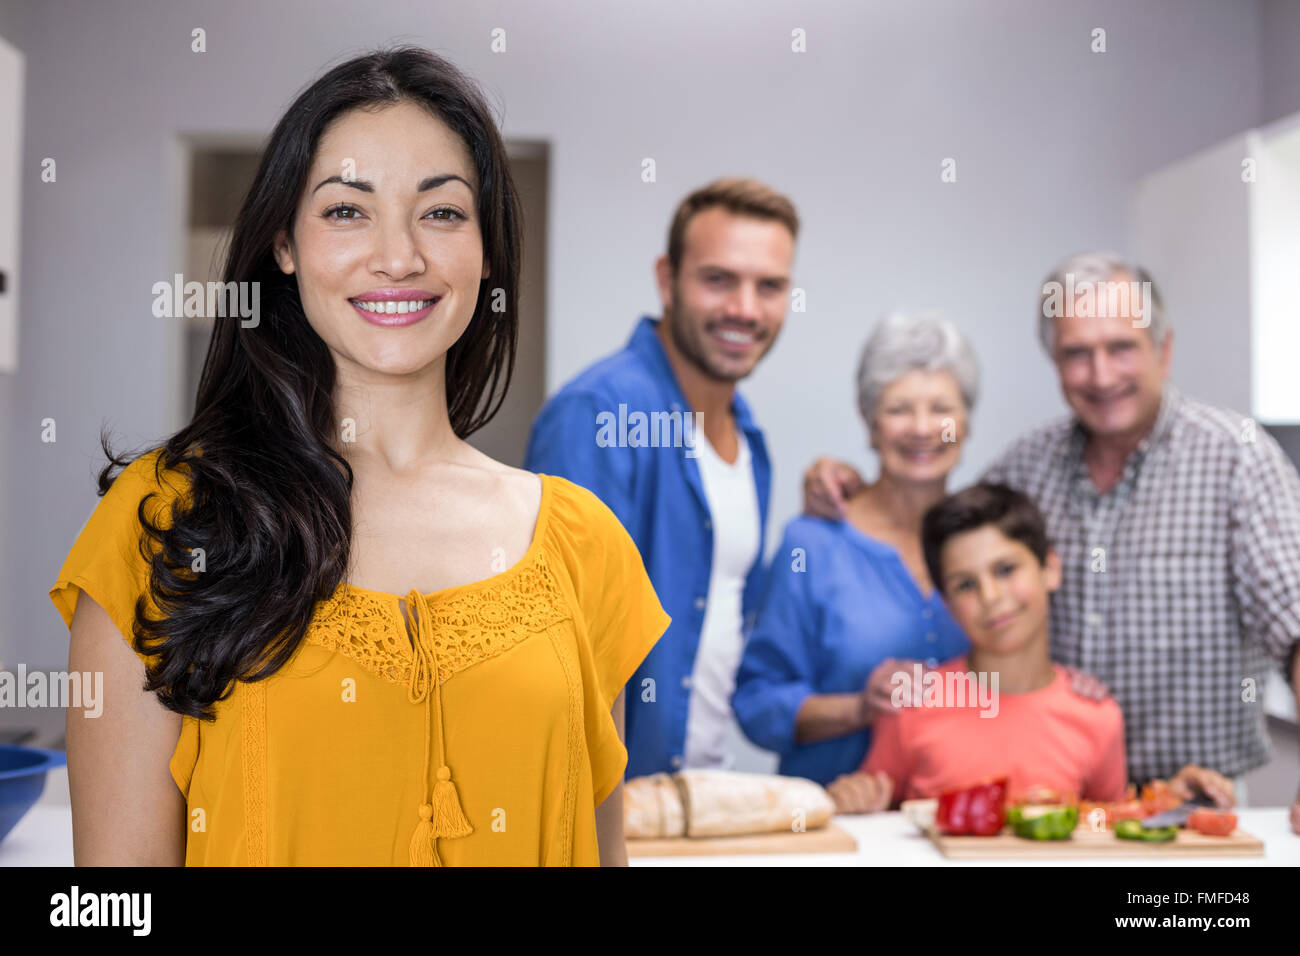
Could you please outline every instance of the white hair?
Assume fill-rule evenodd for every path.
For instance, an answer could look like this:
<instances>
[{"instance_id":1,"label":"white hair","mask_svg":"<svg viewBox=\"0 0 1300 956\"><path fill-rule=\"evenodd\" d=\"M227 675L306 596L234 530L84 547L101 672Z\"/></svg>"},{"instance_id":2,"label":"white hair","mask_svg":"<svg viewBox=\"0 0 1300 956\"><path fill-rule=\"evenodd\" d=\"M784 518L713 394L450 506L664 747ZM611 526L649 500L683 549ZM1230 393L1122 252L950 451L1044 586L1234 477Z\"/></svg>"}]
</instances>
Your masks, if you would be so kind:
<instances>
[{"instance_id":1,"label":"white hair","mask_svg":"<svg viewBox=\"0 0 1300 956\"><path fill-rule=\"evenodd\" d=\"M1163 342L1170 327L1159 292L1149 273L1142 267L1114 252L1106 251L1091 251L1074 255L1059 263L1040 288L1038 317L1040 341L1049 355L1055 355L1055 319L1052 302L1060 303L1060 291L1071 287L1077 288L1086 283L1108 282L1118 272L1126 273L1150 292L1150 303L1142 303L1149 313L1147 330L1156 347Z\"/></svg>"},{"instance_id":2,"label":"white hair","mask_svg":"<svg viewBox=\"0 0 1300 956\"><path fill-rule=\"evenodd\" d=\"M912 314L892 313L883 318L872 332L862 352L857 374L859 408L866 422L871 425L882 392L895 381L912 370L948 371L956 380L967 412L974 406L979 386L979 369L977 360L967 340L952 322L935 313Z\"/></svg>"}]
</instances>

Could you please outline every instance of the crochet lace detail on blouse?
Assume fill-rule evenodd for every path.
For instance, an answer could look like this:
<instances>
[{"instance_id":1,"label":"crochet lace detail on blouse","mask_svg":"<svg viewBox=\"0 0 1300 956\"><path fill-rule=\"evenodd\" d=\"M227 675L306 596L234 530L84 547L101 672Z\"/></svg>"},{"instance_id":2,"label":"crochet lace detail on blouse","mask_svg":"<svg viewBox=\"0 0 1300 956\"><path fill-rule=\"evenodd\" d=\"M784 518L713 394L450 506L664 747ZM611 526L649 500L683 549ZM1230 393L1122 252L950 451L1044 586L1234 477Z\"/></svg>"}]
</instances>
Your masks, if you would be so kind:
<instances>
[{"instance_id":1,"label":"crochet lace detail on blouse","mask_svg":"<svg viewBox=\"0 0 1300 956\"><path fill-rule=\"evenodd\" d=\"M444 597L425 595L433 628L439 683L475 664L504 653L534 633L540 632L570 616L561 591L542 551L525 565L512 570L498 583L492 578L484 585ZM406 684L410 679L414 656L407 629L396 596L356 589L343 582L332 597L319 603L305 641L342 653L375 675L393 683Z\"/></svg>"}]
</instances>

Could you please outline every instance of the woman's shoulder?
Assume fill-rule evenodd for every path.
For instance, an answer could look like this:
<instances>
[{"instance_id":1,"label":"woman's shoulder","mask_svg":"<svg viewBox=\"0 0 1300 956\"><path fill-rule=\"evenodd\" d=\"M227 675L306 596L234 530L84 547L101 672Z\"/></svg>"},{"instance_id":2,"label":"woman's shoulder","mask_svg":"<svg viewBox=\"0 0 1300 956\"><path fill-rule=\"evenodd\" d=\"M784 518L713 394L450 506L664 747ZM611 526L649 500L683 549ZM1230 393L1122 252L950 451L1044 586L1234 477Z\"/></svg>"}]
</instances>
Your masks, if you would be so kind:
<instances>
[{"instance_id":1,"label":"woman's shoulder","mask_svg":"<svg viewBox=\"0 0 1300 956\"><path fill-rule=\"evenodd\" d=\"M571 591L575 601L574 608L591 627L615 618L624 619L644 618L656 641L670 620L661 607L637 545L613 511L593 492L581 485L562 477L547 474L542 477L546 487L548 509L545 552L552 558L551 567L565 583L561 589ZM619 625L610 633L621 633L626 627Z\"/></svg>"},{"instance_id":2,"label":"woman's shoulder","mask_svg":"<svg viewBox=\"0 0 1300 956\"><path fill-rule=\"evenodd\" d=\"M145 516L153 524L169 522L171 505L188 495L189 485L188 478L182 470L164 467L162 449L153 449L138 456L123 467L114 478L98 504L93 515L95 530L103 532L122 523L137 524L143 504Z\"/></svg>"},{"instance_id":3,"label":"woman's shoulder","mask_svg":"<svg viewBox=\"0 0 1300 956\"><path fill-rule=\"evenodd\" d=\"M613 511L593 492L580 484L559 476L544 474L543 479L546 486L547 522L545 537L551 551L569 568L572 577L600 576L617 568L629 571L633 565L644 568L638 546Z\"/></svg>"},{"instance_id":4,"label":"woman's shoulder","mask_svg":"<svg viewBox=\"0 0 1300 956\"><path fill-rule=\"evenodd\" d=\"M545 504L547 513L545 537L551 551L573 570L579 565L590 566L602 564L605 557L629 549L638 550L635 543L616 515L602 499L586 487L571 480L557 475L543 474Z\"/></svg>"},{"instance_id":5,"label":"woman's shoulder","mask_svg":"<svg viewBox=\"0 0 1300 956\"><path fill-rule=\"evenodd\" d=\"M489 459L489 464L484 470L489 480L481 486L491 497L494 509L504 512L503 516L523 522L531 523L534 518L541 520L545 517L547 490L544 479L539 480L538 474L519 468L511 467Z\"/></svg>"},{"instance_id":6,"label":"woman's shoulder","mask_svg":"<svg viewBox=\"0 0 1300 956\"><path fill-rule=\"evenodd\" d=\"M839 546L846 538L846 522L804 514L800 514L787 522L783 529L782 540L786 545L821 548Z\"/></svg>"},{"instance_id":7,"label":"woman's shoulder","mask_svg":"<svg viewBox=\"0 0 1300 956\"><path fill-rule=\"evenodd\" d=\"M545 474L540 477L549 488L552 512L558 530L579 533L606 530L610 521L621 527L617 517L601 498L584 486L562 476Z\"/></svg>"},{"instance_id":8,"label":"woman's shoulder","mask_svg":"<svg viewBox=\"0 0 1300 956\"><path fill-rule=\"evenodd\" d=\"M119 472L86 521L67 555L50 596L70 627L78 591L85 590L108 612L124 635L130 635L135 601L147 586L149 570L144 549L146 542L141 516L154 527L163 528L170 526L173 503L188 490L182 473L164 468L159 448L134 458Z\"/></svg>"}]
</instances>

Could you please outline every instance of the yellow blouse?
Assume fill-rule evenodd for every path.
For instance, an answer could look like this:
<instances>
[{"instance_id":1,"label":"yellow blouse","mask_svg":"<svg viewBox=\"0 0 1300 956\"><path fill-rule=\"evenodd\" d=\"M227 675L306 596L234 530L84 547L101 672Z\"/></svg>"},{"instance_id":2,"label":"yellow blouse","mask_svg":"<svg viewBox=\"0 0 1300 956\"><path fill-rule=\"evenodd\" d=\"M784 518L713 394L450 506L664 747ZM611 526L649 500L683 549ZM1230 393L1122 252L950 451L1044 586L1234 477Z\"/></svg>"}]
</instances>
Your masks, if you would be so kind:
<instances>
[{"instance_id":1,"label":"yellow blouse","mask_svg":"<svg viewBox=\"0 0 1300 956\"><path fill-rule=\"evenodd\" d=\"M210 722L186 716L169 768L188 805L187 865L597 865L599 860L594 810L619 784L628 758L610 712L617 695L669 624L635 546L613 513L593 493L565 479L545 474L534 540L518 564L486 580L429 593L387 594L344 584L316 607L308 634L286 666L263 682L237 682ZM145 494L159 492L145 507L154 523L166 523L165 508L185 488L169 474L158 483L153 452L128 465L98 505L75 543L49 595L70 627L79 589L106 609L130 645L137 597L153 610L137 508Z\"/></svg>"}]
</instances>

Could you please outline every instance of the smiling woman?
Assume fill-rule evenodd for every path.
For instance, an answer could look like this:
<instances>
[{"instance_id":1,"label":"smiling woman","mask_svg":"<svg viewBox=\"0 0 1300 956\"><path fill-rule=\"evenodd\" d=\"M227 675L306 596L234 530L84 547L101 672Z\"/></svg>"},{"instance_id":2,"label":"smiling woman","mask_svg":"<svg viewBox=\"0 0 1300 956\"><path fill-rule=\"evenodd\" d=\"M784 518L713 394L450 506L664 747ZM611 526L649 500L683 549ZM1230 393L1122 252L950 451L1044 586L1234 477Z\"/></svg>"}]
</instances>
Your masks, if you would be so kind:
<instances>
[{"instance_id":1,"label":"smiling woman","mask_svg":"<svg viewBox=\"0 0 1300 956\"><path fill-rule=\"evenodd\" d=\"M308 322L323 342L347 367L400 375L429 367L434 356L448 352L461 338L479 306L490 306L491 294L479 298L480 286L492 271L478 212L478 175L465 140L424 105L404 100L376 108L356 109L334 121L321 137L307 179L311 189L299 204L291 228L282 229L275 238L276 261L283 273L296 275ZM498 286L509 303L516 297L517 262L497 263ZM509 374L518 313L511 308L496 332L509 339ZM510 239L516 246L519 214L511 183ZM510 182L504 156L497 156L504 180ZM374 327L408 330L401 334L383 333ZM432 317L431 328L416 326Z\"/></svg>"},{"instance_id":2,"label":"smiling woman","mask_svg":"<svg viewBox=\"0 0 1300 956\"><path fill-rule=\"evenodd\" d=\"M753 742L781 754L780 771L828 785L835 796L868 751L878 716L892 709L893 675L900 664L943 661L968 649L968 640L929 578L921 553L920 520L928 506L943 498L948 475L958 463L978 389L978 366L972 349L953 323L934 314L892 314L880 320L863 349L857 374L858 406L880 464L878 477L849 498L842 521L800 516L790 522L776 554L802 557L772 563L759 616L741 659L733 703L741 728ZM867 793L867 804L875 804L887 793ZM805 573L808 566L820 568L816 576Z\"/></svg>"},{"instance_id":3,"label":"smiling woman","mask_svg":"<svg viewBox=\"0 0 1300 956\"><path fill-rule=\"evenodd\" d=\"M561 478L516 470L486 457L464 441L496 413L511 377L517 328L520 210L501 141L479 90L450 63L424 50L405 48L361 57L336 67L301 94L275 128L236 223L223 279L260 288L261 321L216 318L191 423L161 446L133 459L112 454L99 482L103 498L72 550L50 595L72 631L72 658L109 670L105 720L68 722L69 763L77 863L298 864L589 864L621 861L622 687L668 624L633 543L599 498Z\"/></svg>"}]
</instances>

